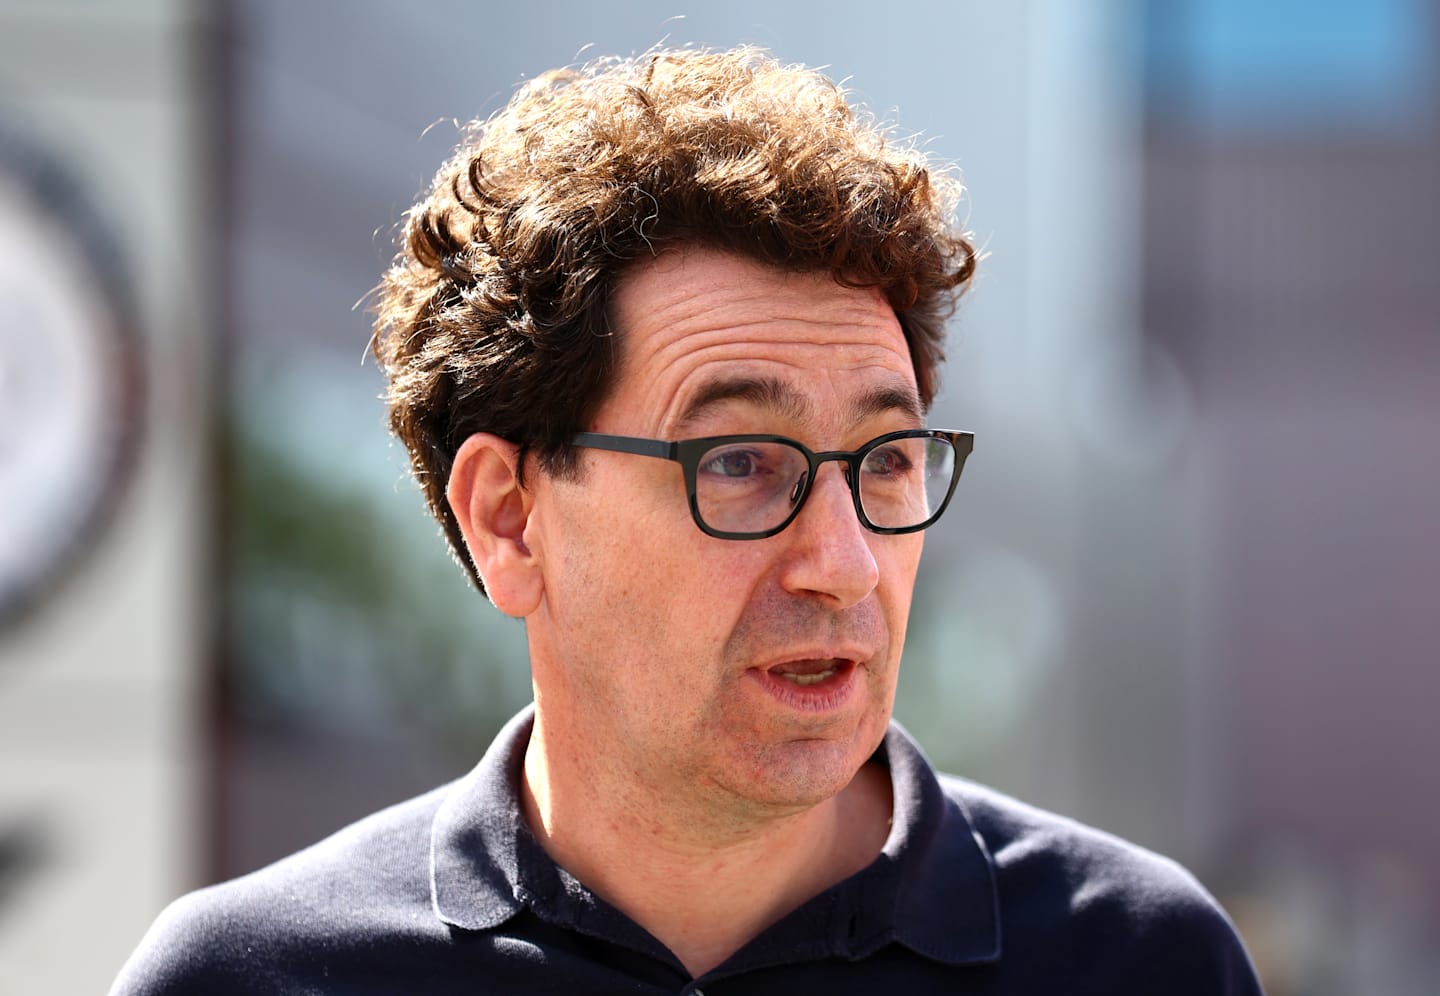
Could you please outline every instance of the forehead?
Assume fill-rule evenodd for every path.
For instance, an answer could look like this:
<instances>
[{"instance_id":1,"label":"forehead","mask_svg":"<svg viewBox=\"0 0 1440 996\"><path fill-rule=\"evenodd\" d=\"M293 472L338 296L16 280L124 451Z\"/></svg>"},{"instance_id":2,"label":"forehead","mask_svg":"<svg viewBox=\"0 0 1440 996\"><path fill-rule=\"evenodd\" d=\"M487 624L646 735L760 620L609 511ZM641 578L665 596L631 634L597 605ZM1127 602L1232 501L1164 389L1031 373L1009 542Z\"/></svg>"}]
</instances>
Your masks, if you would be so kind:
<instances>
[{"instance_id":1,"label":"forehead","mask_svg":"<svg viewBox=\"0 0 1440 996\"><path fill-rule=\"evenodd\" d=\"M791 273L722 252L690 247L639 263L620 278L612 300L612 319L619 338L619 361L615 383L597 415L596 427L608 431L662 435L696 419L694 409L719 401L775 408L794 418L812 418L824 413L873 411L876 397L892 399L878 407L910 408L918 417L920 406L907 342L895 313L878 289L844 287L823 273Z\"/></svg>"}]
</instances>

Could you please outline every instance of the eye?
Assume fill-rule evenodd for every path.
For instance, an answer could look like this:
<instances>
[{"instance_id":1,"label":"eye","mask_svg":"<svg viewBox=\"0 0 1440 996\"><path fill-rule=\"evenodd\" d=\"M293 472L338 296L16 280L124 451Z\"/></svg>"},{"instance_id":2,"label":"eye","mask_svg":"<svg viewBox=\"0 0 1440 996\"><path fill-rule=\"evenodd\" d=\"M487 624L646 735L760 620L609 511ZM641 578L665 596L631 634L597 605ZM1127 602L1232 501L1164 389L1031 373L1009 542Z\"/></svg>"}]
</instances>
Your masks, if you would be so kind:
<instances>
[{"instance_id":1,"label":"eye","mask_svg":"<svg viewBox=\"0 0 1440 996\"><path fill-rule=\"evenodd\" d=\"M912 468L912 462L903 449L897 446L880 446L866 453L861 469L868 475L889 476L904 474Z\"/></svg>"},{"instance_id":2,"label":"eye","mask_svg":"<svg viewBox=\"0 0 1440 996\"><path fill-rule=\"evenodd\" d=\"M742 478L752 476L760 471L760 456L756 451L738 448L711 451L699 468L701 473L733 478Z\"/></svg>"}]
</instances>

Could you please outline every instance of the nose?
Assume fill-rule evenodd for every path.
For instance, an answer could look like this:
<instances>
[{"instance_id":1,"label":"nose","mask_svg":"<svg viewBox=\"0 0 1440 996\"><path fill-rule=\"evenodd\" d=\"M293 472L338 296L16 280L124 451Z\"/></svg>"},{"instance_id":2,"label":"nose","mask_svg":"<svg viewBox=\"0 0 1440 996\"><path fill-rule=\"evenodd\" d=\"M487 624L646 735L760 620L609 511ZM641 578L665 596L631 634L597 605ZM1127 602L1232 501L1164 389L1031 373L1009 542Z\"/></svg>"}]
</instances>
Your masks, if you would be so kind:
<instances>
[{"instance_id":1,"label":"nose","mask_svg":"<svg viewBox=\"0 0 1440 996\"><path fill-rule=\"evenodd\" d=\"M776 539L788 541L787 555L782 567L781 584L791 593L822 597L836 608L844 608L862 601L879 583L879 566L870 545L875 536L860 523L842 465L834 463L820 466L805 504L794 521Z\"/></svg>"}]
</instances>

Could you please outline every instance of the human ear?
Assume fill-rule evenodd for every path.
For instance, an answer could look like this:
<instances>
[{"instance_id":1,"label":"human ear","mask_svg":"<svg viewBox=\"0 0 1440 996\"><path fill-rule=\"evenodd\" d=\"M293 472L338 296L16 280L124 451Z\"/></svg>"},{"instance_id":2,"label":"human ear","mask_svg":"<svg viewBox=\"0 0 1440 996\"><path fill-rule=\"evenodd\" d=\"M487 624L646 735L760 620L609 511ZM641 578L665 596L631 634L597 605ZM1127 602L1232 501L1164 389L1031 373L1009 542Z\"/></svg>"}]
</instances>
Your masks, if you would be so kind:
<instances>
[{"instance_id":1,"label":"human ear","mask_svg":"<svg viewBox=\"0 0 1440 996\"><path fill-rule=\"evenodd\" d=\"M456 453L445 494L489 599L503 612L514 617L525 617L537 608L544 587L538 562L524 541L524 534L532 506L532 494L520 485L520 447L489 433L476 433L467 438Z\"/></svg>"}]
</instances>

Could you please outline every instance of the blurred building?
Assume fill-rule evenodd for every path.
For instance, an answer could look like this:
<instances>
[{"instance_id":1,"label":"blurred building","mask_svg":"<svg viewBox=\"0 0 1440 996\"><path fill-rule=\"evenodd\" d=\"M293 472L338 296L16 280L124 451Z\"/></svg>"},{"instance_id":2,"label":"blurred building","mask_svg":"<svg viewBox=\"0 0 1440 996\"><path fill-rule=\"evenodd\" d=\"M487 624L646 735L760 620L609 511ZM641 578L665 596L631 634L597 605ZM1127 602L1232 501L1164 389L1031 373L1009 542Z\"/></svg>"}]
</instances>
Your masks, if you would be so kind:
<instances>
[{"instance_id":1,"label":"blurred building","mask_svg":"<svg viewBox=\"0 0 1440 996\"><path fill-rule=\"evenodd\" d=\"M1196 426L1187 469L1188 506L1185 555L1193 587L1190 653L1201 655L1213 689L1205 762L1224 769L1225 821L1214 831L1256 939L1276 968L1275 992L1419 993L1437 991L1440 926L1440 735L1433 714L1440 697L1440 285L1440 80L1436 79L1440 24L1435 5L1412 1L1253 4L1232 0L1149 4L1145 148L1144 327L1148 343L1174 357L1193 393Z\"/></svg>"},{"instance_id":2,"label":"blurred building","mask_svg":"<svg viewBox=\"0 0 1440 996\"><path fill-rule=\"evenodd\" d=\"M0 768L0 994L103 992L145 924L178 891L205 879L204 702L212 618L209 434L214 407L209 362L222 312L210 292L214 239L208 211L218 179L209 150L215 97L206 66L210 22L181 0L47 3L0 1L0 406L5 426L0 436Z\"/></svg>"},{"instance_id":3,"label":"blurred building","mask_svg":"<svg viewBox=\"0 0 1440 996\"><path fill-rule=\"evenodd\" d=\"M602 10L570 0L533 10L462 2L228 0L203 9L165 0L44 4L0 0L0 123L16 118L67 164L113 222L132 276L149 386L143 442L114 517L51 593L0 635L0 992L91 992L103 987L160 907L184 888L253 869L369 811L463 772L528 691L522 632L466 588L385 433L363 302L390 256L394 226L456 139L456 122L495 110L527 74L589 56L670 44L754 42L852 81L859 99L965 171L969 218L990 258L957 321L935 424L976 430L977 447L946 522L930 534L896 711L939 763L1185 860L1234 912L1274 995L1440 992L1440 802L1433 775L1440 739L1428 707L1440 697L1440 465L1432 439L1440 404L1438 20L1424 0L925 3L889 19L858 3L778 6L747 0L680 18L661 0ZM84 958L59 955L78 930L96 939Z\"/></svg>"}]
</instances>

